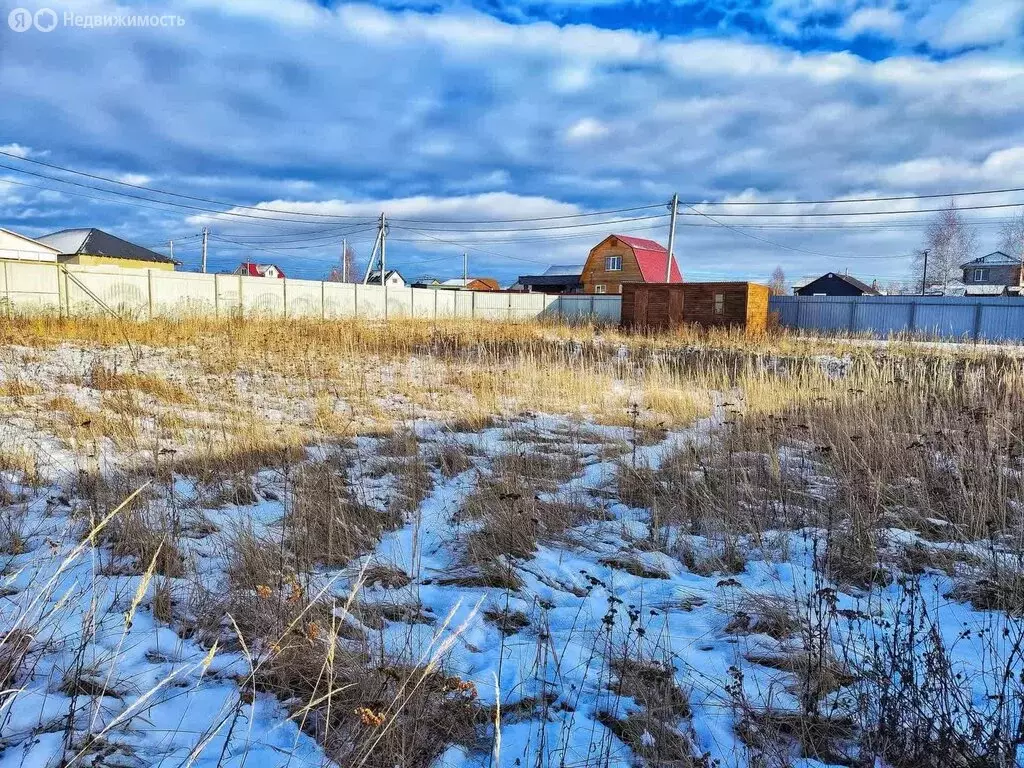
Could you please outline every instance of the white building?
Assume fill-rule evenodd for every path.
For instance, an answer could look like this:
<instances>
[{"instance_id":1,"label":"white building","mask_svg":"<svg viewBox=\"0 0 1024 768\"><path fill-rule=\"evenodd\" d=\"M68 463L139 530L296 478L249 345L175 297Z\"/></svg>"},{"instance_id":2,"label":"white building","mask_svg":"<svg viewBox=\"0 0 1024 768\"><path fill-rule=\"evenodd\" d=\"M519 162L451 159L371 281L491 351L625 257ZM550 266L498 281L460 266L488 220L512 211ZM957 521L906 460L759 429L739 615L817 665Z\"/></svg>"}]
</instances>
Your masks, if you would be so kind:
<instances>
[{"instance_id":1,"label":"white building","mask_svg":"<svg viewBox=\"0 0 1024 768\"><path fill-rule=\"evenodd\" d=\"M407 284L402 275L396 270L388 270L385 277L385 284L389 287L406 287ZM370 273L368 284L373 285L381 285L381 274L379 269Z\"/></svg>"},{"instance_id":2,"label":"white building","mask_svg":"<svg viewBox=\"0 0 1024 768\"><path fill-rule=\"evenodd\" d=\"M21 234L5 229L0 228L0 259L23 261L57 263L60 250Z\"/></svg>"}]
</instances>

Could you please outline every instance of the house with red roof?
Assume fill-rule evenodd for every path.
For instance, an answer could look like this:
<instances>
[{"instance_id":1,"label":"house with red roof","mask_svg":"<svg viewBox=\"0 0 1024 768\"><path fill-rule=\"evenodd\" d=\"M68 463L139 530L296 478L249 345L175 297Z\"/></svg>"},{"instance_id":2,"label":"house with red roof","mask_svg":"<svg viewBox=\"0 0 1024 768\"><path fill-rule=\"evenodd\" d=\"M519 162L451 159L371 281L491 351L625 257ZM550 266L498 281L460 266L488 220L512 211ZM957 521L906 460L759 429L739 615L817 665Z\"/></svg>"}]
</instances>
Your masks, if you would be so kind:
<instances>
[{"instance_id":1,"label":"house with red roof","mask_svg":"<svg viewBox=\"0 0 1024 768\"><path fill-rule=\"evenodd\" d=\"M666 270L669 259L668 251L660 244L648 239L614 234L608 236L591 250L581 275L584 293L597 294L618 294L622 292L622 284L634 282L647 283L682 283L682 277L677 264L673 260L670 277L666 282Z\"/></svg>"},{"instance_id":2,"label":"house with red roof","mask_svg":"<svg viewBox=\"0 0 1024 768\"><path fill-rule=\"evenodd\" d=\"M285 272L273 264L264 264L249 262L243 262L234 270L233 274L255 277L274 278L285 278Z\"/></svg>"}]
</instances>

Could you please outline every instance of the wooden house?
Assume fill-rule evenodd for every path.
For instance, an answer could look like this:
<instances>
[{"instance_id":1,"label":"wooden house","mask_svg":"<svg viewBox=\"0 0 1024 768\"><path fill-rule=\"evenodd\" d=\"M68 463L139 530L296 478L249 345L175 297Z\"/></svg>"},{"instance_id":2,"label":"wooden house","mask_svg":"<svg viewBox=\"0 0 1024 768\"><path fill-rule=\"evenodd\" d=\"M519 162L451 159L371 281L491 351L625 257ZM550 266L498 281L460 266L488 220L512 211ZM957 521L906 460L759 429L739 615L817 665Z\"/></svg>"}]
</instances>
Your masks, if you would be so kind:
<instances>
[{"instance_id":1,"label":"wooden house","mask_svg":"<svg viewBox=\"0 0 1024 768\"><path fill-rule=\"evenodd\" d=\"M595 294L622 294L622 286L627 283L666 283L666 268L669 256L668 251L654 240L621 235L609 235L591 250L581 275L584 293ZM674 259L669 283L681 283L683 278Z\"/></svg>"}]
</instances>

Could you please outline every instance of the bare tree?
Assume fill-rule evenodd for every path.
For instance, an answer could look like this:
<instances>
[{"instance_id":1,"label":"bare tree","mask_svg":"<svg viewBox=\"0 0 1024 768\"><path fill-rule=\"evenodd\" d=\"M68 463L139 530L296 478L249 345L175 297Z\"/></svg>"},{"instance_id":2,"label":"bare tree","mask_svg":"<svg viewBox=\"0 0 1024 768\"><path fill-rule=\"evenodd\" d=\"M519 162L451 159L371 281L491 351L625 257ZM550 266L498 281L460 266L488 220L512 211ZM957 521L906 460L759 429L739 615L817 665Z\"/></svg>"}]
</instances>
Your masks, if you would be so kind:
<instances>
[{"instance_id":1,"label":"bare tree","mask_svg":"<svg viewBox=\"0 0 1024 768\"><path fill-rule=\"evenodd\" d=\"M338 263L331 269L326 278L327 282L335 282L346 283L361 282L360 273L357 263L356 253L352 246L346 243Z\"/></svg>"},{"instance_id":2,"label":"bare tree","mask_svg":"<svg viewBox=\"0 0 1024 768\"><path fill-rule=\"evenodd\" d=\"M960 278L962 274L960 265L972 259L977 249L976 233L963 219L955 201L951 200L948 207L936 214L926 229L924 246L914 257L914 275L919 282L923 275L925 287L940 287L944 289L953 281Z\"/></svg>"},{"instance_id":3,"label":"bare tree","mask_svg":"<svg viewBox=\"0 0 1024 768\"><path fill-rule=\"evenodd\" d=\"M776 267L772 273L769 283L769 289L772 295L781 296L786 294L786 277L781 265Z\"/></svg>"},{"instance_id":4,"label":"bare tree","mask_svg":"<svg viewBox=\"0 0 1024 768\"><path fill-rule=\"evenodd\" d=\"M1024 259L1024 212L1019 212L1008 221L1002 224L999 234L999 249L1011 257Z\"/></svg>"}]
</instances>

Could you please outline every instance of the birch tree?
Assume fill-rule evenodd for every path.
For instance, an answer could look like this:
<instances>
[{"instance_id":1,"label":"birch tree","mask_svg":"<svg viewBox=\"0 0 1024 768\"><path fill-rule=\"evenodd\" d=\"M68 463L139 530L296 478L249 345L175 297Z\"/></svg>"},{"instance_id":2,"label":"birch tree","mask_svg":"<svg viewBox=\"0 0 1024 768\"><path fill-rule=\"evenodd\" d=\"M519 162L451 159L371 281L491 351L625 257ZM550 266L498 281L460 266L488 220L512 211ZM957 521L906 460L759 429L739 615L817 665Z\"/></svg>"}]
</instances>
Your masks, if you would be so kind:
<instances>
[{"instance_id":1,"label":"birch tree","mask_svg":"<svg viewBox=\"0 0 1024 768\"><path fill-rule=\"evenodd\" d=\"M1008 221L1002 224L999 234L999 250L1012 257L1024 260L1024 212L1019 212Z\"/></svg>"},{"instance_id":2,"label":"birch tree","mask_svg":"<svg viewBox=\"0 0 1024 768\"><path fill-rule=\"evenodd\" d=\"M926 228L924 246L914 255L914 274L919 282L923 274L926 287L938 287L944 289L952 282L961 278L962 274L960 265L974 258L977 248L976 232L965 222L956 204L955 200L951 200L949 206L936 214ZM926 259L924 251L928 252Z\"/></svg>"}]
</instances>

